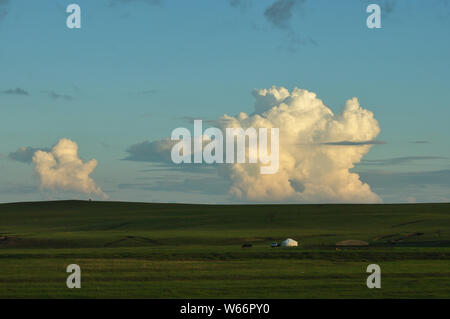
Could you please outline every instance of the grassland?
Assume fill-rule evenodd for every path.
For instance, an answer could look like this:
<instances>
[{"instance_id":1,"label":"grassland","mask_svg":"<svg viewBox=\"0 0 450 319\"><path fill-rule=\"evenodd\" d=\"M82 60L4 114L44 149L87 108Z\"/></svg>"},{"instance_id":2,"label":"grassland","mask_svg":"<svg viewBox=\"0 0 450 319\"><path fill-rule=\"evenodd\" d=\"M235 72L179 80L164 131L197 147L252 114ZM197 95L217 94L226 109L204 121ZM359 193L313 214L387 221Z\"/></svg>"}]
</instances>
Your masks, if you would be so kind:
<instances>
[{"instance_id":1,"label":"grassland","mask_svg":"<svg viewBox=\"0 0 450 319\"><path fill-rule=\"evenodd\" d=\"M68 201L50 202L0 204L0 298L278 298L450 298L450 204L372 205L265 205L225 206ZM372 263L380 264L382 272L382 289L368 289L366 285L366 266ZM73 263L80 265L82 272L82 289L68 289L66 285L66 266ZM347 239L358 239L371 243L368 248L336 250L335 243ZM298 240L302 244L297 248L269 248L271 241L280 241L288 237ZM252 243L252 248L241 248L244 243Z\"/></svg>"}]
</instances>

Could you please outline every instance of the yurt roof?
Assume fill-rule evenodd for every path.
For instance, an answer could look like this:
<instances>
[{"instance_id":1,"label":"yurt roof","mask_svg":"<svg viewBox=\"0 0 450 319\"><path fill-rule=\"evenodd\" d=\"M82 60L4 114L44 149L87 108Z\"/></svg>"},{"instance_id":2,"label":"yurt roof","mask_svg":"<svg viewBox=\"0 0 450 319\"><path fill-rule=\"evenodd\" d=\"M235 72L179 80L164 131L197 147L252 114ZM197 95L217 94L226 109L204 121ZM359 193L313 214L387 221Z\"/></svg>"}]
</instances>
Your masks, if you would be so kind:
<instances>
[{"instance_id":1,"label":"yurt roof","mask_svg":"<svg viewBox=\"0 0 450 319\"><path fill-rule=\"evenodd\" d=\"M336 246L368 246L369 244L368 242L360 240L345 240L336 243Z\"/></svg>"}]
</instances>

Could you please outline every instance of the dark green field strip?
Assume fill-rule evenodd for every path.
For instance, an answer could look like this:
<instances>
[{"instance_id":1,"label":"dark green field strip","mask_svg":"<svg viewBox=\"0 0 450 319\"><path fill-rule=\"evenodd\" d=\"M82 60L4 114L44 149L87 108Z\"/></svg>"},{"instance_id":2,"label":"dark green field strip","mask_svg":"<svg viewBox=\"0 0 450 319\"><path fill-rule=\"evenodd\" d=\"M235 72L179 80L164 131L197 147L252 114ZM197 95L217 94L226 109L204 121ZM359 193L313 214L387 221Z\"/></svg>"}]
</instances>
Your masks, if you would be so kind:
<instances>
[{"instance_id":1,"label":"dark green field strip","mask_svg":"<svg viewBox=\"0 0 450 319\"><path fill-rule=\"evenodd\" d=\"M0 292L0 298L136 298L186 298L190 299L201 298L214 298L225 299L234 298L253 299L276 298L296 299L301 298L433 298L450 298L449 282L442 282L442 278L423 278L422 280L405 278L393 278L393 280L385 280L382 289L368 289L360 278L327 279L323 280L311 279L291 279L287 280L273 279L247 281L249 280L237 280L225 282L221 280L189 281L191 280L155 281L147 282L137 281L119 282L113 281L93 282L83 285L81 289L68 289L59 283L20 283L4 284ZM438 284L447 284L446 287Z\"/></svg>"},{"instance_id":2,"label":"dark green field strip","mask_svg":"<svg viewBox=\"0 0 450 319\"><path fill-rule=\"evenodd\" d=\"M101 298L229 298L320 298L387 298L392 297L401 298L448 298L450 294L450 261L409 260L386 262L381 263L382 271L382 290L369 290L365 285L367 262L343 262L304 260L258 260L236 261L156 261L136 259L31 259L24 263L18 263L14 260L0 260L0 267L9 271L0 273L0 298L16 297ZM64 266L74 261L82 267L82 289L70 290L65 287L66 274Z\"/></svg>"},{"instance_id":3,"label":"dark green field strip","mask_svg":"<svg viewBox=\"0 0 450 319\"><path fill-rule=\"evenodd\" d=\"M265 232L265 236L260 236L264 231L254 234L250 232L235 233L231 231L226 232L202 231L183 230L179 232L168 231L155 233L144 232L127 234L112 232L81 232L33 234L13 234L5 235L6 239L0 239L0 250L23 248L99 248L122 247L161 247L194 245L213 246L222 246L233 245L240 246L247 243L254 245L262 245L268 247L272 241L280 242L287 237L282 234L289 234L286 236L295 237L300 243L301 247L311 249L334 249L336 242L350 238L355 238L366 240L372 247L395 247L404 246L427 247L450 247L450 242L447 238L447 232L438 237L432 231L418 236L410 232L402 233L382 239L374 239L375 234L352 233L342 232L335 234L320 234L319 230L311 229L304 231L286 229L284 230L273 230ZM316 232L313 236L308 232Z\"/></svg>"},{"instance_id":4,"label":"dark green field strip","mask_svg":"<svg viewBox=\"0 0 450 319\"><path fill-rule=\"evenodd\" d=\"M380 261L409 260L450 260L450 251L413 252L397 251L290 251L266 252L246 250L244 251L220 252L174 251L153 251L144 252L99 250L86 252L81 251L71 252L60 252L53 250L49 252L35 252L30 249L30 251L13 253L9 251L0 251L0 259L14 259L18 260L44 258L103 258L107 259L121 258L125 259L132 258L155 260L233 260L260 259L281 259L304 260L355 261L369 261L373 262Z\"/></svg>"},{"instance_id":5,"label":"dark green field strip","mask_svg":"<svg viewBox=\"0 0 450 319\"><path fill-rule=\"evenodd\" d=\"M114 276L92 276L83 278L84 286L101 282L122 282L122 285L126 285L127 282L160 282L164 283L168 281L191 281L195 280L202 281L215 281L219 280L228 281L239 281L243 280L248 281L275 280L311 280L322 281L338 279L358 279L363 282L367 276L364 274L344 274L310 275L277 275L267 276L235 275L222 276L216 275L204 275L200 276L189 276L175 275L168 278L162 278L147 276L124 276L120 277ZM407 273L397 274L386 274L382 276L384 280L404 278L407 279L417 279L424 280L432 278L437 279L449 279L450 273L425 273L415 274ZM64 288L66 277L60 278L28 278L24 279L6 278L0 278L0 283L27 283L31 284L36 283L59 283Z\"/></svg>"},{"instance_id":6,"label":"dark green field strip","mask_svg":"<svg viewBox=\"0 0 450 319\"><path fill-rule=\"evenodd\" d=\"M174 230L185 229L198 230L207 229L224 230L288 228L297 227L301 229L336 229L351 231L357 225L360 230L368 230L380 227L392 232L413 229L428 228L432 226L447 228L450 222L450 204L380 205L232 205L224 206L202 205L146 204L138 203L65 201L59 202L0 204L1 232L9 229L63 231L94 231L127 230Z\"/></svg>"}]
</instances>

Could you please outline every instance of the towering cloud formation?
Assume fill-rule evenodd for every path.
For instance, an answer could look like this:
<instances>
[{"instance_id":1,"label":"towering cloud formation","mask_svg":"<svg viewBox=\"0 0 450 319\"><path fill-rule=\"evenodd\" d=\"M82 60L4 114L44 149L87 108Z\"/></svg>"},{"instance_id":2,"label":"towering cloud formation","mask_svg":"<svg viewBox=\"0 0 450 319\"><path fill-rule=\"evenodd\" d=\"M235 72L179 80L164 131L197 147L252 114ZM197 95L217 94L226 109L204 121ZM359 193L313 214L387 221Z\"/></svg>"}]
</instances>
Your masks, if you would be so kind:
<instances>
[{"instance_id":1,"label":"towering cloud formation","mask_svg":"<svg viewBox=\"0 0 450 319\"><path fill-rule=\"evenodd\" d=\"M74 191L106 198L107 197L89 176L94 171L97 166L97 161L93 159L87 162L83 162L78 155L78 145L73 141L63 138L48 152L39 150L34 153L33 162L35 165L35 172L40 176L40 186L43 188L58 190Z\"/></svg>"},{"instance_id":2,"label":"towering cloud formation","mask_svg":"<svg viewBox=\"0 0 450 319\"><path fill-rule=\"evenodd\" d=\"M303 202L307 203L324 202L355 202L372 203L381 201L378 195L372 192L370 186L360 180L359 175L350 171L374 145L385 142L374 140L381 130L371 111L362 108L356 97L347 101L344 108L339 114L335 114L312 92L297 88L290 91L282 87L273 87L269 89L254 90L253 94L256 99L254 114L239 113L236 117L225 115L220 118L214 126L218 126L225 132L226 128L237 127L246 128L279 128L279 170L274 174L260 174L261 161L255 164L217 164L219 174L231 182L229 192L233 197L245 201L268 202ZM134 145L127 150L130 154L127 160L170 163L170 150L174 143L167 138L159 141L142 143Z\"/></svg>"},{"instance_id":3,"label":"towering cloud formation","mask_svg":"<svg viewBox=\"0 0 450 319\"><path fill-rule=\"evenodd\" d=\"M347 101L344 109L339 114L335 114L313 93L296 87L291 93L285 88L272 87L271 89L254 90L256 101L254 114L241 113L235 117L224 115L219 121L223 127L252 127L279 128L280 132L280 164L279 171L272 175L259 174L259 164L237 164L220 166L220 172L231 180L230 193L240 199L254 201L330 202L379 202L380 198L372 192L369 185L360 181L358 174L349 171L370 149L374 143L369 143L381 132L378 123L371 112L362 108L355 97Z\"/></svg>"}]
</instances>

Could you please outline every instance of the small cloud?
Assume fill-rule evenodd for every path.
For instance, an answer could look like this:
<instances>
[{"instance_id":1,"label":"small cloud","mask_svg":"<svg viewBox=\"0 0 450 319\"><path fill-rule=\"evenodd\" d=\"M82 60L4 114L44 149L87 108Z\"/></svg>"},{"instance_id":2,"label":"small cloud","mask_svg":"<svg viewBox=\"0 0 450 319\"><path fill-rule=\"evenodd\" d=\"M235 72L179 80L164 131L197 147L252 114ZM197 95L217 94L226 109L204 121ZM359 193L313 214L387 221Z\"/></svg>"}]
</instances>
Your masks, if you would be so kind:
<instances>
[{"instance_id":1,"label":"small cloud","mask_svg":"<svg viewBox=\"0 0 450 319\"><path fill-rule=\"evenodd\" d=\"M322 143L322 145L341 146L354 146L373 145L379 145L386 144L386 142L385 141L375 140L371 140L369 141L344 141L332 142Z\"/></svg>"},{"instance_id":2,"label":"small cloud","mask_svg":"<svg viewBox=\"0 0 450 319\"><path fill-rule=\"evenodd\" d=\"M287 28L292 17L292 11L295 5L299 4L304 2L304 0L277 0L265 10L264 15L269 22L274 26L278 28L283 28L281 29Z\"/></svg>"},{"instance_id":3,"label":"small cloud","mask_svg":"<svg viewBox=\"0 0 450 319\"><path fill-rule=\"evenodd\" d=\"M298 11L305 11L303 6L306 0L274 0L264 11L264 18L268 21L271 26L284 32L286 37L279 46L279 48L284 49L290 52L296 52L299 46L310 45L318 46L318 43L313 38L299 33L291 27L291 21L294 13L294 9L298 9ZM229 0L229 3L232 7L244 9L251 6L250 0ZM253 28L261 30L259 26L253 24Z\"/></svg>"},{"instance_id":4,"label":"small cloud","mask_svg":"<svg viewBox=\"0 0 450 319\"><path fill-rule=\"evenodd\" d=\"M20 147L19 149L14 152L10 152L8 155L8 158L14 161L20 162L23 163L32 163L32 159L36 151L45 151L47 152L51 150L48 148L42 148L24 147Z\"/></svg>"},{"instance_id":5,"label":"small cloud","mask_svg":"<svg viewBox=\"0 0 450 319\"><path fill-rule=\"evenodd\" d=\"M60 100L59 99L67 101L72 101L76 99L72 96L67 94L60 94L53 91L49 91L45 93L47 93L49 98L56 100Z\"/></svg>"},{"instance_id":6,"label":"small cloud","mask_svg":"<svg viewBox=\"0 0 450 319\"><path fill-rule=\"evenodd\" d=\"M21 88L16 88L14 89L9 89L2 91L1 92L1 93L5 94L14 95L27 96L31 95L25 90Z\"/></svg>"},{"instance_id":7,"label":"small cloud","mask_svg":"<svg viewBox=\"0 0 450 319\"><path fill-rule=\"evenodd\" d=\"M85 162L78 156L78 146L75 142L64 138L59 140L57 144L48 152L39 150L34 153L33 160L35 167L35 171L40 179L40 185L41 189L71 191L98 196L102 198L107 198L107 196L89 175L93 173L96 168L98 163L95 159Z\"/></svg>"},{"instance_id":8,"label":"small cloud","mask_svg":"<svg viewBox=\"0 0 450 319\"><path fill-rule=\"evenodd\" d=\"M293 15L293 10L297 7L304 10L303 6L306 0L277 0L264 10L264 15L267 21L274 27L281 30L287 30L286 34L287 40L279 47L287 49L290 52L295 53L299 46L309 45L318 46L318 43L312 38L299 33L291 27L290 23Z\"/></svg>"},{"instance_id":9,"label":"small cloud","mask_svg":"<svg viewBox=\"0 0 450 319\"><path fill-rule=\"evenodd\" d=\"M431 144L431 142L424 140L417 140L419 141L414 141L410 143L417 144Z\"/></svg>"}]
</instances>

